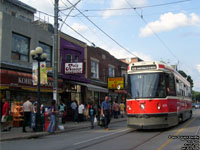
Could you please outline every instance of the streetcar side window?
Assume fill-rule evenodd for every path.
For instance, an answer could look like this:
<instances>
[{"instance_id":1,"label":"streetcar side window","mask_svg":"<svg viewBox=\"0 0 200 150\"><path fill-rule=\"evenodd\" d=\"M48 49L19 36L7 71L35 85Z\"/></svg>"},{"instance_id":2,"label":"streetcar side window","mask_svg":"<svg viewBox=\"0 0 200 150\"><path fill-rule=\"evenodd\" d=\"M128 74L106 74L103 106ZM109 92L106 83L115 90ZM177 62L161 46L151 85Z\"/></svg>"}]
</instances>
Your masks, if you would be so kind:
<instances>
[{"instance_id":1,"label":"streetcar side window","mask_svg":"<svg viewBox=\"0 0 200 150\"><path fill-rule=\"evenodd\" d=\"M180 81L177 79L176 80L176 91L178 96L181 96Z\"/></svg>"},{"instance_id":2,"label":"streetcar side window","mask_svg":"<svg viewBox=\"0 0 200 150\"><path fill-rule=\"evenodd\" d=\"M167 95L170 96L176 96L175 83L174 75L172 74L166 74L166 85Z\"/></svg>"}]
</instances>

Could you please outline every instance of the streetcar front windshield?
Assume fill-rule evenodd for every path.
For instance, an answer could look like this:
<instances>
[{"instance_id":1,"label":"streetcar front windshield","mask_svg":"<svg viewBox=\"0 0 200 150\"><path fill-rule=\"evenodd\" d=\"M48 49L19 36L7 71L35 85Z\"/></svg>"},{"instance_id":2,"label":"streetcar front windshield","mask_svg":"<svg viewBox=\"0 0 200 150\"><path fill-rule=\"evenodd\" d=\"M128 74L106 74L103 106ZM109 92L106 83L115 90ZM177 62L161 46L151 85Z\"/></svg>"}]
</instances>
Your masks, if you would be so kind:
<instances>
[{"instance_id":1,"label":"streetcar front windshield","mask_svg":"<svg viewBox=\"0 0 200 150\"><path fill-rule=\"evenodd\" d=\"M128 94L130 98L159 98L166 97L165 79L164 74L162 73L146 73L144 74L130 74L128 77L129 90Z\"/></svg>"}]
</instances>

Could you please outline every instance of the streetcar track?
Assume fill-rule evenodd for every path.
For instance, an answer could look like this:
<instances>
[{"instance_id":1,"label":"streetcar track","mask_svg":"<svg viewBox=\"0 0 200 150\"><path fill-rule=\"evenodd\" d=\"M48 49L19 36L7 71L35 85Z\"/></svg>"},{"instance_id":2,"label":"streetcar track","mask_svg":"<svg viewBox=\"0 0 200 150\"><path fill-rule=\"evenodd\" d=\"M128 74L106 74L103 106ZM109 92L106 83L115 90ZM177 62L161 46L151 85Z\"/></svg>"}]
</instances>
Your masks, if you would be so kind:
<instances>
[{"instance_id":1,"label":"streetcar track","mask_svg":"<svg viewBox=\"0 0 200 150\"><path fill-rule=\"evenodd\" d=\"M131 130L124 133L119 134L121 133L117 134L119 133L115 134L114 135L113 133L114 137L108 139L108 138L100 140L102 141L97 141L92 144L84 146L77 148L75 149L78 150L82 150L96 145L101 144L101 143L110 141L117 138L128 134L137 131L133 129L129 129ZM107 137L109 137L108 135Z\"/></svg>"}]
</instances>

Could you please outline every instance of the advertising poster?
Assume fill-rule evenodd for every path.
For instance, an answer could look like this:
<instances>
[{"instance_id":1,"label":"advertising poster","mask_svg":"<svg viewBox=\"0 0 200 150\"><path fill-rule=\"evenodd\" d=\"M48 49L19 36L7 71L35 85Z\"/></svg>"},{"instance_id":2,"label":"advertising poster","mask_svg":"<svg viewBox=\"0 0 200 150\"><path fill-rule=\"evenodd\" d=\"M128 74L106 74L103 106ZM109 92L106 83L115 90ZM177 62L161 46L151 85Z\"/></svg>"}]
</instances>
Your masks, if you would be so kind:
<instances>
[{"instance_id":1,"label":"advertising poster","mask_svg":"<svg viewBox=\"0 0 200 150\"><path fill-rule=\"evenodd\" d=\"M40 65L40 84L44 84L42 85L47 84L48 84L47 77L46 62L41 62ZM37 62L33 62L32 73L32 75L33 85L37 85L38 81L38 63Z\"/></svg>"},{"instance_id":2,"label":"advertising poster","mask_svg":"<svg viewBox=\"0 0 200 150\"><path fill-rule=\"evenodd\" d=\"M37 85L38 81L38 63L37 62L33 62L32 71L32 77L33 85Z\"/></svg>"},{"instance_id":3,"label":"advertising poster","mask_svg":"<svg viewBox=\"0 0 200 150\"><path fill-rule=\"evenodd\" d=\"M47 80L47 73L46 66L46 62L41 62L40 65L40 84L44 84L43 85L48 83Z\"/></svg>"}]
</instances>

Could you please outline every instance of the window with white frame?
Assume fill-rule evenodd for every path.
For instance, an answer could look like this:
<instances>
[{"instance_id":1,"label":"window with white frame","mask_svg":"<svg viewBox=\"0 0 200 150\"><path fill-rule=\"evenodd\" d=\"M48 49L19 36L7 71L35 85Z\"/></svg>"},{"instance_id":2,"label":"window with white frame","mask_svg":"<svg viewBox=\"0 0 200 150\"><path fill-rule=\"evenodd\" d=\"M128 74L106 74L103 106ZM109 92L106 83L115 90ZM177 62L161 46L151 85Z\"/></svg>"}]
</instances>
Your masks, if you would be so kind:
<instances>
[{"instance_id":1,"label":"window with white frame","mask_svg":"<svg viewBox=\"0 0 200 150\"><path fill-rule=\"evenodd\" d=\"M94 60L91 60L91 78L94 78L98 79L99 77L99 62Z\"/></svg>"},{"instance_id":2,"label":"window with white frame","mask_svg":"<svg viewBox=\"0 0 200 150\"><path fill-rule=\"evenodd\" d=\"M22 35L21 35L14 33L12 35L12 51L11 58L15 60L18 60L28 62L29 60L29 51L30 43L30 39Z\"/></svg>"},{"instance_id":3,"label":"window with white frame","mask_svg":"<svg viewBox=\"0 0 200 150\"><path fill-rule=\"evenodd\" d=\"M109 69L108 67L109 71L108 69L109 73L109 77L115 77L115 70L114 66L109 65Z\"/></svg>"}]
</instances>

